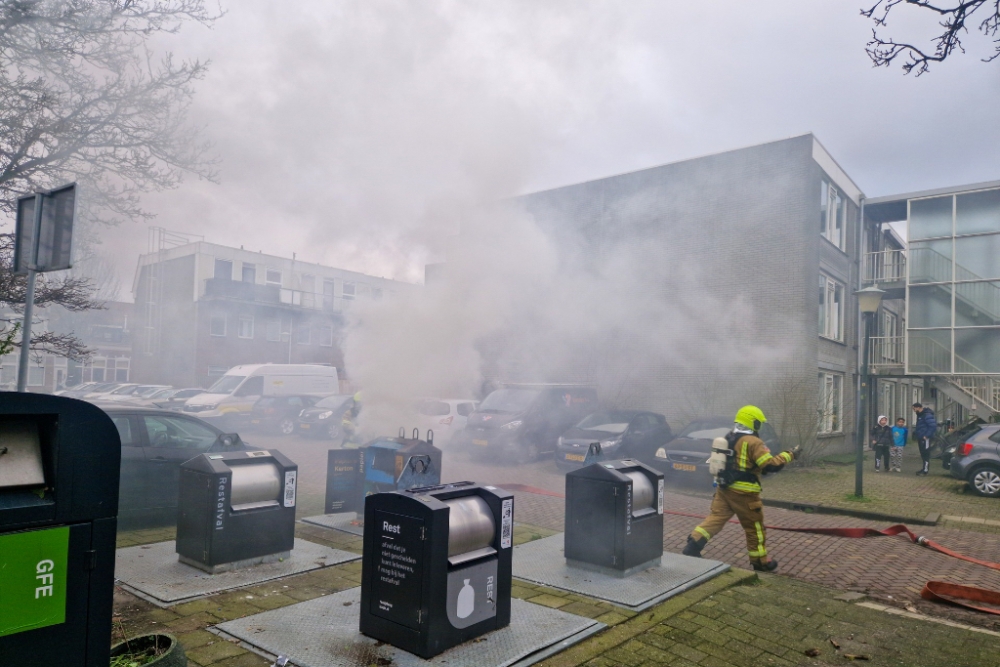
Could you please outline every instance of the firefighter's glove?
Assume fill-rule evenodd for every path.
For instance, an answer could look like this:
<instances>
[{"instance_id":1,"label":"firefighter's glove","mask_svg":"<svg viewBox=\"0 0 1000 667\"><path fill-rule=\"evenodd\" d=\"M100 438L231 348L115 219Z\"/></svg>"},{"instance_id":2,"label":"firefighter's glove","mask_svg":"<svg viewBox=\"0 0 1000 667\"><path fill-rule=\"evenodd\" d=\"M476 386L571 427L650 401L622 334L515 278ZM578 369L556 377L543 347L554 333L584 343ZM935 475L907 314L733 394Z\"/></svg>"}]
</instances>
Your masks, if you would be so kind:
<instances>
[{"instance_id":1,"label":"firefighter's glove","mask_svg":"<svg viewBox=\"0 0 1000 667\"><path fill-rule=\"evenodd\" d=\"M791 454L793 461L801 456L801 446L797 446L788 452Z\"/></svg>"}]
</instances>

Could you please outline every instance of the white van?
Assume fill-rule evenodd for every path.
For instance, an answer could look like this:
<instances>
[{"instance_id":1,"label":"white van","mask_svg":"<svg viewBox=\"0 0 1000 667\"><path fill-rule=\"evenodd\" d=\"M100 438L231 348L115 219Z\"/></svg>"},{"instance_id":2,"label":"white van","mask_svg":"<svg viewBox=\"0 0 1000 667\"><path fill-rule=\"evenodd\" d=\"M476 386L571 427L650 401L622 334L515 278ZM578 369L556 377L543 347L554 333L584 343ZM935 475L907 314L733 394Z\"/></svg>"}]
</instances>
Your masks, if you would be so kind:
<instances>
[{"instance_id":1,"label":"white van","mask_svg":"<svg viewBox=\"0 0 1000 667\"><path fill-rule=\"evenodd\" d=\"M270 364L235 365L204 393L192 397L185 402L182 410L209 421L240 417L248 414L256 401L262 396L311 395L324 396L339 393L338 373L336 367L314 364Z\"/></svg>"}]
</instances>

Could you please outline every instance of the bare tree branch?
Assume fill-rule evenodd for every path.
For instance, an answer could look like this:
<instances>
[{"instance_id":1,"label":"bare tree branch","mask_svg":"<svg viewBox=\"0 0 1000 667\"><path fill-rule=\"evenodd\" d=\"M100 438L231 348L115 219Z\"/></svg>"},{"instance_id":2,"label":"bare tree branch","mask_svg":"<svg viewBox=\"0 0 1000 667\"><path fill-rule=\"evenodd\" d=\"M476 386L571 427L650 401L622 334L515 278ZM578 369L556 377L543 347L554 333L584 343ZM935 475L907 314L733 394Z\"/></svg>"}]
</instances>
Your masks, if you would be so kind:
<instances>
[{"instance_id":1,"label":"bare tree branch","mask_svg":"<svg viewBox=\"0 0 1000 667\"><path fill-rule=\"evenodd\" d=\"M979 32L992 39L995 45L993 54L982 61L989 62L1000 57L1000 0L961 0L950 6L944 6L930 0L879 0L867 9L862 9L861 14L875 23L871 39L866 46L866 50L874 65L888 67L899 57L905 58L902 67L905 74L915 70L917 77L927 72L931 62L942 62L957 51L966 52L960 38L969 31L968 26L973 24ZM887 28L890 13L900 4L923 9L940 17L941 33L931 41L931 48L880 36L880 29ZM977 14L976 19L983 17L976 26L972 14Z\"/></svg>"}]
</instances>

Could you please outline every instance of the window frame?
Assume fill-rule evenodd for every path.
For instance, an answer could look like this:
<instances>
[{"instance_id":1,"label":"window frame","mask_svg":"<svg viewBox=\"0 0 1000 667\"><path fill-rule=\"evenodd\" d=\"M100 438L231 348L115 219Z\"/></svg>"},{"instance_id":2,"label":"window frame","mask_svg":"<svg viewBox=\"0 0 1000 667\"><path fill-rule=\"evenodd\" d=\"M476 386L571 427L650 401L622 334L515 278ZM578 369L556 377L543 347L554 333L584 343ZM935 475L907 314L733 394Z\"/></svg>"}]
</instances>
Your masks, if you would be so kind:
<instances>
[{"instance_id":1,"label":"window frame","mask_svg":"<svg viewBox=\"0 0 1000 667\"><path fill-rule=\"evenodd\" d=\"M817 426L817 435L838 435L844 433L843 391L844 375L832 372L820 371L818 375Z\"/></svg>"},{"instance_id":2,"label":"window frame","mask_svg":"<svg viewBox=\"0 0 1000 667\"><path fill-rule=\"evenodd\" d=\"M296 326L294 329L294 340L297 345L311 345L311 326L308 324ZM302 334L304 331L304 340Z\"/></svg>"},{"instance_id":3,"label":"window frame","mask_svg":"<svg viewBox=\"0 0 1000 667\"><path fill-rule=\"evenodd\" d=\"M215 258L214 265L214 270L213 277L216 279L233 280L234 261L220 258ZM228 277L219 274L219 264L229 264L229 273Z\"/></svg>"},{"instance_id":4,"label":"window frame","mask_svg":"<svg viewBox=\"0 0 1000 667\"><path fill-rule=\"evenodd\" d=\"M269 342L281 342L281 320L277 318L267 318L265 325L265 339ZM272 332L274 335L272 338Z\"/></svg>"},{"instance_id":5,"label":"window frame","mask_svg":"<svg viewBox=\"0 0 1000 667\"><path fill-rule=\"evenodd\" d=\"M819 279L821 283L819 297L818 324L819 336L825 339L841 343L845 343L845 313L846 285L821 272ZM830 316L835 314L836 331L831 332L835 320ZM836 303L836 313L830 308Z\"/></svg>"},{"instance_id":6,"label":"window frame","mask_svg":"<svg viewBox=\"0 0 1000 667\"><path fill-rule=\"evenodd\" d=\"M842 191L827 178L822 178L821 183L821 207L820 212L821 216L820 235L840 250L845 252L846 238L847 200Z\"/></svg>"},{"instance_id":7,"label":"window frame","mask_svg":"<svg viewBox=\"0 0 1000 667\"><path fill-rule=\"evenodd\" d=\"M245 262L241 262L241 282L252 284L256 284L256 272L257 266L255 263ZM247 281L248 271L251 279Z\"/></svg>"},{"instance_id":8,"label":"window frame","mask_svg":"<svg viewBox=\"0 0 1000 667\"><path fill-rule=\"evenodd\" d=\"M333 327L330 325L324 325L319 327L319 336L318 345L322 347L332 347L334 342Z\"/></svg>"},{"instance_id":9,"label":"window frame","mask_svg":"<svg viewBox=\"0 0 1000 667\"><path fill-rule=\"evenodd\" d=\"M280 287L282 284L282 271L265 267L265 284ZM273 275L277 275L277 279L273 279Z\"/></svg>"},{"instance_id":10,"label":"window frame","mask_svg":"<svg viewBox=\"0 0 1000 667\"><path fill-rule=\"evenodd\" d=\"M237 336L240 339L253 339L255 334L254 323L254 316L241 315L238 317ZM246 322L249 322L249 335L244 335L243 327Z\"/></svg>"}]
</instances>

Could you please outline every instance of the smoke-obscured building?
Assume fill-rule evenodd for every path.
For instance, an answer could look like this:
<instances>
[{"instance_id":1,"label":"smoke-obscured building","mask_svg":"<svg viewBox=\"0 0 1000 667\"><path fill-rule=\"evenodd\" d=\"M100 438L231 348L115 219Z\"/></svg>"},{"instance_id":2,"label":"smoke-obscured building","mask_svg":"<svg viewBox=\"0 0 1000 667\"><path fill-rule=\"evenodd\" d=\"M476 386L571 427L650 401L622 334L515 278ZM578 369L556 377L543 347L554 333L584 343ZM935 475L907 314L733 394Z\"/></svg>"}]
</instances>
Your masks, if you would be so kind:
<instances>
[{"instance_id":1,"label":"smoke-obscured building","mask_svg":"<svg viewBox=\"0 0 1000 667\"><path fill-rule=\"evenodd\" d=\"M727 332L734 346L777 351L766 363L693 362L637 365L630 373L630 381L645 388L641 406L664 412L672 421L686 421L696 412L728 414L742 404L754 401L786 423L778 428L794 439L816 439L831 451L849 449L855 441L862 330L855 291L861 286L886 282L875 265L886 260L885 271L896 271L895 280L906 286L907 251L903 238L871 219L861 225L862 191L811 133L796 137L530 194L514 201L564 246L598 265L620 247L641 248L635 260L659 267L677 265L677 274L664 281L670 271L654 270L642 289L675 300L679 291L700 295L706 302L742 304L752 315ZM922 287L888 290L873 333L882 346L871 350L876 371L887 358L898 367L878 381L878 408L891 415L913 417L908 404L938 394L924 388L929 372L939 377L943 368L916 365L915 330L906 317L917 319L924 338L934 338L949 353L947 371L956 374L964 360L980 359L998 332L981 303L977 323L994 327L993 332L972 334L957 329L959 305L949 308L943 295L960 276L989 305L995 286L981 270L973 276L940 262L934 316L926 309L914 311ZM943 222L932 230L936 240L920 242L951 258L942 248L954 242L952 228ZM981 355L958 355L959 346L979 335ZM880 222L906 220L905 197L883 199L903 203L904 215L881 215ZM943 378L952 388L961 384L955 377Z\"/></svg>"},{"instance_id":2,"label":"smoke-obscured building","mask_svg":"<svg viewBox=\"0 0 1000 667\"><path fill-rule=\"evenodd\" d=\"M160 249L140 257L133 285L136 318L132 338L132 381L188 386L207 386L234 365L254 363L322 363L344 368L340 342L346 313L355 303L403 297L420 286L306 262L199 241L170 247L169 241Z\"/></svg>"}]
</instances>

